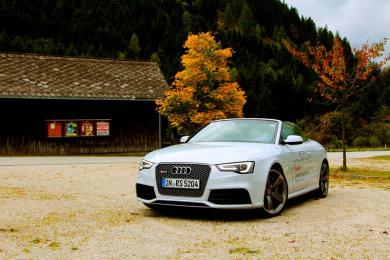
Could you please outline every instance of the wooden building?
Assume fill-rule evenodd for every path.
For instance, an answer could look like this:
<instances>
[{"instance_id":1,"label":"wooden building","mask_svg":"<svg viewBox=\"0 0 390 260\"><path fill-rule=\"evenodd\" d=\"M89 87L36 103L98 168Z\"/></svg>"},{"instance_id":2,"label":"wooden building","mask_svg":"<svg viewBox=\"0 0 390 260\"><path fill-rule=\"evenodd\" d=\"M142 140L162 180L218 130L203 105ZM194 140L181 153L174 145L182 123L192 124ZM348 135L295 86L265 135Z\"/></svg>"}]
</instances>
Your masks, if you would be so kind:
<instances>
[{"instance_id":1,"label":"wooden building","mask_svg":"<svg viewBox=\"0 0 390 260\"><path fill-rule=\"evenodd\" d=\"M45 56L41 55L25 54L0 53L0 112L1 116L0 135L0 155L55 155L93 153L144 152L158 148L161 143L161 122L155 107L154 99L161 96L168 86L157 64L152 62L146 62L122 60Z\"/></svg>"}]
</instances>

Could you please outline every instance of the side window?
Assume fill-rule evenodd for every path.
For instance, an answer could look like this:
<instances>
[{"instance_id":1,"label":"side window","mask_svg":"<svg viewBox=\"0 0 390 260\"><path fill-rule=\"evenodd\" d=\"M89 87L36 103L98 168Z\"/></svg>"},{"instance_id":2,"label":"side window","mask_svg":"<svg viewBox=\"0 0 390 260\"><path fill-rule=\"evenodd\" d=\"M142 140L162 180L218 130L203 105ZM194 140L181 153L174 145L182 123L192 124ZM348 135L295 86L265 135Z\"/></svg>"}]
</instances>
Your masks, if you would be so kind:
<instances>
[{"instance_id":1,"label":"side window","mask_svg":"<svg viewBox=\"0 0 390 260\"><path fill-rule=\"evenodd\" d=\"M293 135L295 134L293 128L293 123L287 122L283 122L282 125L281 136L284 141L289 135Z\"/></svg>"},{"instance_id":2,"label":"side window","mask_svg":"<svg viewBox=\"0 0 390 260\"><path fill-rule=\"evenodd\" d=\"M295 124L291 122L283 122L282 124L281 137L283 140L287 138L287 136L292 135L297 135L301 136L306 142L308 139L309 138L306 138L302 130Z\"/></svg>"}]
</instances>

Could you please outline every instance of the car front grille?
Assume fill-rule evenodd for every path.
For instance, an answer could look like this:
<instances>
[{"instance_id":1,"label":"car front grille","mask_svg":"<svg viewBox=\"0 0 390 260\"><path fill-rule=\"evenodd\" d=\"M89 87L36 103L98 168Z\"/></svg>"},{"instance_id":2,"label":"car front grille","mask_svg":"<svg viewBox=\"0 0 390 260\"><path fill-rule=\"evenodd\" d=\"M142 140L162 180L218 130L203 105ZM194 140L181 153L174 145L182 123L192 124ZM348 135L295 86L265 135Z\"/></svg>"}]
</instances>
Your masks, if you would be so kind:
<instances>
[{"instance_id":1,"label":"car front grille","mask_svg":"<svg viewBox=\"0 0 390 260\"><path fill-rule=\"evenodd\" d=\"M175 196L196 197L200 197L203 195L209 176L211 169L209 165L203 164L160 164L156 166L156 178L158 190L160 194L165 195ZM200 179L200 189L192 189L170 188L162 188L162 178L191 179ZM191 173L187 174L173 174L171 170L175 167L182 167L186 168L187 167L191 168Z\"/></svg>"}]
</instances>

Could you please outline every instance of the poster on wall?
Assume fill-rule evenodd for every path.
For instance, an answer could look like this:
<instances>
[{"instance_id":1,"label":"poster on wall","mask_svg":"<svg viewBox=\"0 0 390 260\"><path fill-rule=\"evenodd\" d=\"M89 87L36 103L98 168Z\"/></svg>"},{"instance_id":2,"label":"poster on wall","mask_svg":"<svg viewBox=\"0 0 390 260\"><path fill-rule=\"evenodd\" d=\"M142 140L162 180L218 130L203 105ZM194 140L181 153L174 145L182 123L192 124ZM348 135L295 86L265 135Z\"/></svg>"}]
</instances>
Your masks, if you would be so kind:
<instances>
[{"instance_id":1,"label":"poster on wall","mask_svg":"<svg viewBox=\"0 0 390 260\"><path fill-rule=\"evenodd\" d=\"M109 136L110 134L110 126L109 122L105 121L98 121L100 122L96 122L96 135L99 136Z\"/></svg>"},{"instance_id":2,"label":"poster on wall","mask_svg":"<svg viewBox=\"0 0 390 260\"><path fill-rule=\"evenodd\" d=\"M61 137L63 136L62 131L62 124L63 123L54 121L51 121L47 122L47 136L50 137Z\"/></svg>"},{"instance_id":3,"label":"poster on wall","mask_svg":"<svg viewBox=\"0 0 390 260\"><path fill-rule=\"evenodd\" d=\"M72 121L70 122L66 122L64 126L65 126L65 136L68 137L74 137L78 136L78 124L76 122L72 122Z\"/></svg>"},{"instance_id":4,"label":"poster on wall","mask_svg":"<svg viewBox=\"0 0 390 260\"><path fill-rule=\"evenodd\" d=\"M81 136L94 136L94 124L92 122L86 121L81 123Z\"/></svg>"}]
</instances>

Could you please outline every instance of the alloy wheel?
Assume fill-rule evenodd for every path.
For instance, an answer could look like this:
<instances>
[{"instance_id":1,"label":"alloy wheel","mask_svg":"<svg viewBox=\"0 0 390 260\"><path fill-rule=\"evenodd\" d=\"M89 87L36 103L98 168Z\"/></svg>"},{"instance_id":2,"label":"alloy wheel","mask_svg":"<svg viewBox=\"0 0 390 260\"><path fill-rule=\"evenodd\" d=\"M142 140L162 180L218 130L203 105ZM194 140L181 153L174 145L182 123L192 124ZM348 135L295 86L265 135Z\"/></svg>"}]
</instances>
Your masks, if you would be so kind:
<instances>
[{"instance_id":1,"label":"alloy wheel","mask_svg":"<svg viewBox=\"0 0 390 260\"><path fill-rule=\"evenodd\" d=\"M320 196L322 197L326 197L328 193L329 185L329 170L326 164L327 163L323 163L321 167L320 174L320 184L319 182L320 188L319 186Z\"/></svg>"},{"instance_id":2,"label":"alloy wheel","mask_svg":"<svg viewBox=\"0 0 390 260\"><path fill-rule=\"evenodd\" d=\"M271 170L269 174L266 186L266 189L264 197L264 204L263 208L266 213L270 215L276 215L280 213L284 207L287 197L287 186L286 181L282 173L276 170Z\"/></svg>"}]
</instances>

